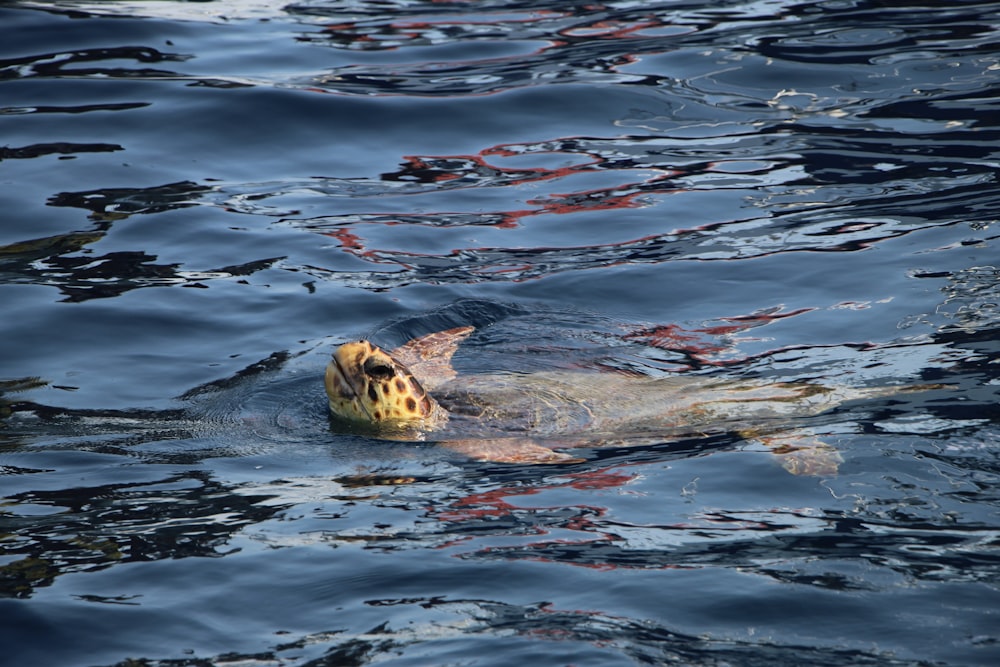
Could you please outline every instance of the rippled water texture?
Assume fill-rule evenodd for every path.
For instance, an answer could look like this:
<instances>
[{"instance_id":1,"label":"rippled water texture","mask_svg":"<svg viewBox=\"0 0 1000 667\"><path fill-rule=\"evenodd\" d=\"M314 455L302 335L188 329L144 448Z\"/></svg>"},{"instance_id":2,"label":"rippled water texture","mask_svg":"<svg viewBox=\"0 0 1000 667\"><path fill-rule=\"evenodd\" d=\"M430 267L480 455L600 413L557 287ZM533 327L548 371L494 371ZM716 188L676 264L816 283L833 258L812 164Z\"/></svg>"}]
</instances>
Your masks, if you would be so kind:
<instances>
[{"instance_id":1,"label":"rippled water texture","mask_svg":"<svg viewBox=\"0 0 1000 667\"><path fill-rule=\"evenodd\" d=\"M240 2L16 1L0 4L0 334L0 662L13 665L195 667L210 665L1000 665L1000 409L1000 256L996 232L1000 195L1000 12L992 2L775 1L554 3L504 1ZM333 345L364 335L391 349L420 334L461 325L477 327L454 359L459 372L597 369L614 374L807 382L825 386L935 385L929 390L850 402L808 424L842 458L839 474L792 476L748 434L721 432L578 450L581 463L541 466L475 462L429 442L382 442L329 421L321 376Z\"/></svg>"}]
</instances>

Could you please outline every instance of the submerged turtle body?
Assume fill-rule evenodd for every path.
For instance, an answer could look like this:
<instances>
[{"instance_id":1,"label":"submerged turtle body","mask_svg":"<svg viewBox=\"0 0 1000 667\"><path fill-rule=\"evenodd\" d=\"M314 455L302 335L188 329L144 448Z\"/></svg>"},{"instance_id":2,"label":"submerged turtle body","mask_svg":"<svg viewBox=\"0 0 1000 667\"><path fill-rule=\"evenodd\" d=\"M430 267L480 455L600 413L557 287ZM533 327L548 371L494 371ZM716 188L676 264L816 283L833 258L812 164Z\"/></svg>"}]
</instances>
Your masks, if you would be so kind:
<instances>
[{"instance_id":1,"label":"submerged turtle body","mask_svg":"<svg viewBox=\"0 0 1000 667\"><path fill-rule=\"evenodd\" d=\"M332 413L341 418L372 427L379 436L400 440L432 440L480 460L543 463L577 460L560 450L575 447L622 446L660 442L717 434L735 433L764 442L780 455L784 466L794 473L826 474L835 472L840 458L836 451L794 427L795 421L819 414L849 400L891 394L901 389L860 389L803 383L772 383L677 377L659 378L593 371L555 371L458 376L449 362L459 343L471 334L473 327L462 327L417 338L389 354L367 341L348 342L337 349L326 371L326 387Z\"/></svg>"},{"instance_id":2,"label":"submerged turtle body","mask_svg":"<svg viewBox=\"0 0 1000 667\"><path fill-rule=\"evenodd\" d=\"M440 429L442 433L478 433L487 436L519 431L546 439L585 438L597 443L609 440L624 440L644 436L672 439L684 436L731 432L764 427L768 423L787 423L790 419L818 414L846 400L845 393L807 384L770 384L725 381L696 378L647 378L608 373L559 371L519 375L485 375L457 379L440 389L436 400L449 412L449 422Z\"/></svg>"}]
</instances>

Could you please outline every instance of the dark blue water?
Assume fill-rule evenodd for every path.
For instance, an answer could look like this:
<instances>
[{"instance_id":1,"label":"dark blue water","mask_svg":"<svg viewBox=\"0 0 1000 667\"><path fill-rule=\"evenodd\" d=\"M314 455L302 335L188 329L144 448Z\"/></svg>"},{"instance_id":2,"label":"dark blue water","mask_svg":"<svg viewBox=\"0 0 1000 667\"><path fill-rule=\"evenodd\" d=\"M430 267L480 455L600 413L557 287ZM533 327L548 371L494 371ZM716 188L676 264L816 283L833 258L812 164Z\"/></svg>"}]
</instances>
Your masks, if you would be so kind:
<instances>
[{"instance_id":1,"label":"dark blue water","mask_svg":"<svg viewBox=\"0 0 1000 667\"><path fill-rule=\"evenodd\" d=\"M1000 249L996 229L1000 198L1000 10L989 2L414 2L41 1L0 4L0 496L0 663L49 666L358 665L994 665L1000 663ZM747 377L854 386L936 383L946 388L849 404L820 420L823 437L844 458L837 476L790 476L767 450L734 434L582 451L582 464L537 466L476 463L426 443L386 442L331 429L320 375L335 344L364 335L390 348L421 334L467 323L478 329L455 359L460 372L574 366L587 360L650 375Z\"/></svg>"}]
</instances>

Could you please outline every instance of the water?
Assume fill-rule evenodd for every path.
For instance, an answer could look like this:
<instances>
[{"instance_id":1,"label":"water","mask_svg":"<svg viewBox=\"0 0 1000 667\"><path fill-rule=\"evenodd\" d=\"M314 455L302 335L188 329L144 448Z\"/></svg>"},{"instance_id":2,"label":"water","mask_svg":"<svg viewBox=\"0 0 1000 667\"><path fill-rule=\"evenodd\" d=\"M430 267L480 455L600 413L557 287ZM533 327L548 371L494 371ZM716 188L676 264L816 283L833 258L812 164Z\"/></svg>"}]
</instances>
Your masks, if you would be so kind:
<instances>
[{"instance_id":1,"label":"water","mask_svg":"<svg viewBox=\"0 0 1000 667\"><path fill-rule=\"evenodd\" d=\"M4 305L0 445L0 656L6 665L635 665L993 665L1000 661L997 374L1000 284L997 240L1000 52L994 3L774 2L554 3L494 2L42 2L6 2L0 10L0 134L0 292ZM594 362L653 375L747 377L867 386L940 382L946 389L848 404L820 424L843 458L838 476L791 476L763 448L732 434L582 452L582 464L521 466L469 461L429 444L379 441L330 428L320 377L333 345L363 335L391 348L417 335L460 324L478 327L455 361L462 372Z\"/></svg>"}]
</instances>

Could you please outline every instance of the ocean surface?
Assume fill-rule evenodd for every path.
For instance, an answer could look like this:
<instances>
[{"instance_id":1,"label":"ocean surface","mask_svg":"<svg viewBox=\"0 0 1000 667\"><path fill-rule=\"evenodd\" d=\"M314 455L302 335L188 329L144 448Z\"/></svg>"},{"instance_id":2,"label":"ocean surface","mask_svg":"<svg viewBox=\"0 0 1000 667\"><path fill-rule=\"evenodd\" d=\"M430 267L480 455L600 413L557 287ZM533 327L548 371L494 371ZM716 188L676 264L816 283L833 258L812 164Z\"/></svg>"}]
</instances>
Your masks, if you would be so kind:
<instances>
[{"instance_id":1,"label":"ocean surface","mask_svg":"<svg viewBox=\"0 0 1000 667\"><path fill-rule=\"evenodd\" d=\"M11 0L0 7L0 664L54 667L257 667L375 665L989 666L1000 661L1000 5L959 0L481 1L404 0L352 1ZM793 476L775 453L745 432L715 431L577 448L572 464L532 465L476 461L432 441L389 441L340 428L329 418L321 375L337 344L365 337L390 350L420 335L466 324L477 328L453 360L459 374L575 369L624 376L865 388L874 397L838 405L807 425L840 470Z\"/></svg>"}]
</instances>

